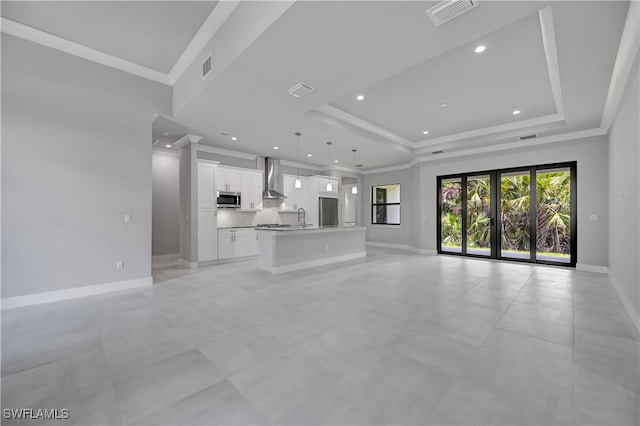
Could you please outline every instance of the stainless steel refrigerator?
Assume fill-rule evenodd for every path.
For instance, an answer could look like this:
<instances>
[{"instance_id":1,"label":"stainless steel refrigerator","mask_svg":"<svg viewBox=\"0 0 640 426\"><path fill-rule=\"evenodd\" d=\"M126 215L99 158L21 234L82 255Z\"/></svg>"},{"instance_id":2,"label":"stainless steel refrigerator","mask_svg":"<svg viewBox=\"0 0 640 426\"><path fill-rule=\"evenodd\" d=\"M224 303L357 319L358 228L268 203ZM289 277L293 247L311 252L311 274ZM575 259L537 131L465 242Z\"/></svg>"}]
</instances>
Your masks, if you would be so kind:
<instances>
[{"instance_id":1,"label":"stainless steel refrigerator","mask_svg":"<svg viewBox=\"0 0 640 426\"><path fill-rule=\"evenodd\" d=\"M334 198L327 198L319 197L319 227L325 227L338 226L338 199Z\"/></svg>"}]
</instances>

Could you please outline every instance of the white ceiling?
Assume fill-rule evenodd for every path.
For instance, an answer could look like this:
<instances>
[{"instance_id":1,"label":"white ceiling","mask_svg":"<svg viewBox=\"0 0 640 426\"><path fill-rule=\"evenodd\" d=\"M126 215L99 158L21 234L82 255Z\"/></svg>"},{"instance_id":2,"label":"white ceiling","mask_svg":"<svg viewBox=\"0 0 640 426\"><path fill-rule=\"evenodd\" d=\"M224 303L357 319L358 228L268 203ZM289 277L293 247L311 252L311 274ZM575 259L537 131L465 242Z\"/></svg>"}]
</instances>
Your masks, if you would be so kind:
<instances>
[{"instance_id":1,"label":"white ceiling","mask_svg":"<svg viewBox=\"0 0 640 426\"><path fill-rule=\"evenodd\" d=\"M174 116L154 121L154 139L163 139L158 145L177 140L187 132L203 136L202 144L254 154L297 160L295 131L301 131L301 161L317 166L334 165L353 166L353 148L358 149L357 161L369 169L403 164L439 148L448 154L517 141L519 136L535 133L540 137L599 128L629 3L614 1L481 1L475 9L436 28L424 11L437 2L409 1L298 1L268 27L242 54L214 76L204 90ZM50 5L60 2L29 2L7 8L4 1L2 15L97 49L110 48L110 54L165 72L180 55L177 46L163 58L167 37L181 40L176 45L186 46L215 4L211 2L135 2L128 11L121 2L75 2L53 12ZM302 98L294 98L284 91L300 81L311 85L316 90ZM73 22L91 22L102 31L98 36L88 29L72 30L68 15L73 15ZM473 50L479 43L488 46L485 52L477 55ZM330 160L325 141L334 141ZM157 25L170 17L175 25ZM366 96L362 103L354 99L357 94ZM515 108L523 112L516 117L511 113ZM243 2L244 11L253 3ZM158 33L157 37L148 36L149 31ZM240 6L233 14L242 13ZM170 137L161 137L166 130Z\"/></svg>"},{"instance_id":2,"label":"white ceiling","mask_svg":"<svg viewBox=\"0 0 640 426\"><path fill-rule=\"evenodd\" d=\"M422 140L544 115L557 112L548 75L538 14L534 13L525 18L406 70L348 94L329 104L353 115L379 125L414 142ZM475 53L474 49L479 45L490 46L483 53ZM356 100L359 93L367 96L361 101ZM512 115L513 110L522 110L519 115ZM423 135L424 129L429 131L428 136ZM439 107L444 103L448 104L446 108Z\"/></svg>"},{"instance_id":3,"label":"white ceiling","mask_svg":"<svg viewBox=\"0 0 640 426\"><path fill-rule=\"evenodd\" d=\"M2 17L83 45L102 52L163 73L168 73L171 69L210 13L218 1L2 1L1 7Z\"/></svg>"}]
</instances>

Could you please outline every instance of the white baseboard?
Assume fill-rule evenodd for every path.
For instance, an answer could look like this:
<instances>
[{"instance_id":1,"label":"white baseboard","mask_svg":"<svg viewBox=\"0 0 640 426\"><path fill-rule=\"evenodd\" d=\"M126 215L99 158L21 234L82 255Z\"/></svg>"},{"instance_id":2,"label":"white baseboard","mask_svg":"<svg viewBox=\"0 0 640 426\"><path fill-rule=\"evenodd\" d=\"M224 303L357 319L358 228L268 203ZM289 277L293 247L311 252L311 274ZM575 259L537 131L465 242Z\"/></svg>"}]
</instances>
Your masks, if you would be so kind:
<instances>
[{"instance_id":1,"label":"white baseboard","mask_svg":"<svg viewBox=\"0 0 640 426\"><path fill-rule=\"evenodd\" d=\"M1 309L3 310L63 300L89 296L111 292L150 286L154 283L150 275L147 277L103 284L86 286L67 289L6 298L1 299Z\"/></svg>"},{"instance_id":2,"label":"white baseboard","mask_svg":"<svg viewBox=\"0 0 640 426\"><path fill-rule=\"evenodd\" d=\"M289 272L330 264L352 260L362 258L367 256L366 250L365 252L361 252L344 255L318 259L310 261L287 265L272 267L270 266L263 269L274 274Z\"/></svg>"},{"instance_id":3,"label":"white baseboard","mask_svg":"<svg viewBox=\"0 0 640 426\"><path fill-rule=\"evenodd\" d=\"M410 250L411 246L403 244L384 243L380 242L373 242L367 241L366 244L370 246L376 247L389 248L406 250Z\"/></svg>"},{"instance_id":4,"label":"white baseboard","mask_svg":"<svg viewBox=\"0 0 640 426\"><path fill-rule=\"evenodd\" d=\"M412 252L424 255L437 255L438 253L436 250L422 249L415 247L412 246L410 249Z\"/></svg>"},{"instance_id":5,"label":"white baseboard","mask_svg":"<svg viewBox=\"0 0 640 426\"><path fill-rule=\"evenodd\" d=\"M613 273L609 270L609 278L616 292L620 298L628 314L635 326L640 333L640 320L638 312L636 312L629 298L622 288L621 284Z\"/></svg>"},{"instance_id":6,"label":"white baseboard","mask_svg":"<svg viewBox=\"0 0 640 426\"><path fill-rule=\"evenodd\" d=\"M576 270L588 272L607 274L609 269L605 266L594 265L584 264L578 264L580 263L576 264Z\"/></svg>"},{"instance_id":7,"label":"white baseboard","mask_svg":"<svg viewBox=\"0 0 640 426\"><path fill-rule=\"evenodd\" d=\"M437 251L435 250L421 249L413 246L402 244L398 244L375 242L367 242L366 244L370 246L377 247L398 249L405 250L409 250L415 253L426 255L437 255Z\"/></svg>"},{"instance_id":8,"label":"white baseboard","mask_svg":"<svg viewBox=\"0 0 640 426\"><path fill-rule=\"evenodd\" d=\"M198 262L190 262L184 259L180 259L179 263L182 266L193 270L198 269Z\"/></svg>"},{"instance_id":9,"label":"white baseboard","mask_svg":"<svg viewBox=\"0 0 640 426\"><path fill-rule=\"evenodd\" d=\"M180 258L180 253L176 253L172 254L160 255L152 256L152 263L160 263L174 261L178 261Z\"/></svg>"}]
</instances>

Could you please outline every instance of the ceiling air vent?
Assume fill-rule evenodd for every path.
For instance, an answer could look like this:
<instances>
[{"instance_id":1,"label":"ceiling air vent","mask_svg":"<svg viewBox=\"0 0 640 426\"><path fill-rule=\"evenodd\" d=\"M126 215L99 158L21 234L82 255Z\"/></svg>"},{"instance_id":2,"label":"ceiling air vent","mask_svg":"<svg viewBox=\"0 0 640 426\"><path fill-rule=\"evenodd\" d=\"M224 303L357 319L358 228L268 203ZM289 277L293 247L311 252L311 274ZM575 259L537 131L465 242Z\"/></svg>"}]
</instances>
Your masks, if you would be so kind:
<instances>
[{"instance_id":1,"label":"ceiling air vent","mask_svg":"<svg viewBox=\"0 0 640 426\"><path fill-rule=\"evenodd\" d=\"M438 151L432 151L431 154L441 154L445 151L441 150L436 150Z\"/></svg>"},{"instance_id":2,"label":"ceiling air vent","mask_svg":"<svg viewBox=\"0 0 640 426\"><path fill-rule=\"evenodd\" d=\"M303 96L306 95L314 90L312 87L303 83L299 83L286 91L288 93L298 98Z\"/></svg>"},{"instance_id":3,"label":"ceiling air vent","mask_svg":"<svg viewBox=\"0 0 640 426\"><path fill-rule=\"evenodd\" d=\"M436 26L438 26L476 7L478 4L478 0L446 0L439 3L426 11L430 18Z\"/></svg>"},{"instance_id":4,"label":"ceiling air vent","mask_svg":"<svg viewBox=\"0 0 640 426\"><path fill-rule=\"evenodd\" d=\"M522 140L525 140L530 139L537 138L537 134L534 134L530 135L522 136L518 139Z\"/></svg>"},{"instance_id":5,"label":"ceiling air vent","mask_svg":"<svg viewBox=\"0 0 640 426\"><path fill-rule=\"evenodd\" d=\"M358 168L364 167L364 165L362 164L356 164L355 167Z\"/></svg>"},{"instance_id":6,"label":"ceiling air vent","mask_svg":"<svg viewBox=\"0 0 640 426\"><path fill-rule=\"evenodd\" d=\"M202 64L202 76L203 80L211 71L212 69L212 56L213 55L209 54Z\"/></svg>"}]
</instances>

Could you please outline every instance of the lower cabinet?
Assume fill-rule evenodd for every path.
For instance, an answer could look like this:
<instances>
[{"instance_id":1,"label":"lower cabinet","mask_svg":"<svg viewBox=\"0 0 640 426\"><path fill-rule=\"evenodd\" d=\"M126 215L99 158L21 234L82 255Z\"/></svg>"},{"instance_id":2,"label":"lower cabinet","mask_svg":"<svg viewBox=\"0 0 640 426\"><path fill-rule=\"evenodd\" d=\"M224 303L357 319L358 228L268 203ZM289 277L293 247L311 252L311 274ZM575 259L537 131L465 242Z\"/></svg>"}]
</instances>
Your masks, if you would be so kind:
<instances>
[{"instance_id":1,"label":"lower cabinet","mask_svg":"<svg viewBox=\"0 0 640 426\"><path fill-rule=\"evenodd\" d=\"M239 257L254 256L258 254L258 243L257 245L258 232L251 228L245 229L240 228L236 229L218 229L218 259L226 259Z\"/></svg>"}]
</instances>

